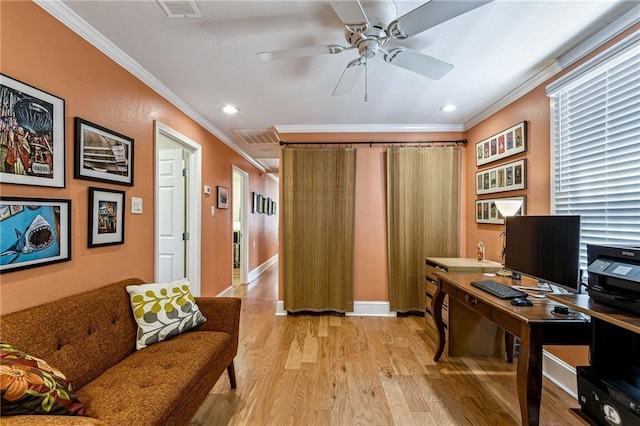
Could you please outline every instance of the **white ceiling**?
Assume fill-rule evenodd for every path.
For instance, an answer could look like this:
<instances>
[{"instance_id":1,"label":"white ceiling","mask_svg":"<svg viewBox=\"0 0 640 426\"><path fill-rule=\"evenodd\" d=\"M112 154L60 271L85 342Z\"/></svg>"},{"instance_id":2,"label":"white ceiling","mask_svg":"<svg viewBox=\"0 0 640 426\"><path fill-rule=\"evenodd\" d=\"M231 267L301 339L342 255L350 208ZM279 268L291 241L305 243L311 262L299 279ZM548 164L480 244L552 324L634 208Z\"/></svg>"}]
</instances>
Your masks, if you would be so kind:
<instances>
[{"instance_id":1,"label":"white ceiling","mask_svg":"<svg viewBox=\"0 0 640 426\"><path fill-rule=\"evenodd\" d=\"M637 2L606 0L565 1L543 1L497 0L403 41L390 41L390 45L402 45L455 65L455 69L439 80L431 80L389 64L377 56L369 61L367 83L368 101L364 101L365 85L364 75L350 95L335 97L332 92L348 62L357 57L355 50L309 58L264 62L257 57L258 52L300 47L334 44L346 45L343 25L327 1L196 1L203 18L169 18L157 1L65 1L54 3L39 1L42 6L144 80L236 149L257 160L269 171L277 170L278 144L264 143L262 131L280 131L367 130L397 131L418 130L464 130L475 124L515 90L538 77L538 84L560 68L555 60L597 32L611 32L609 24L619 18L626 23L639 20ZM396 0L399 17L419 6L422 2ZM235 116L226 115L219 109L226 104L233 104L241 110ZM459 108L451 114L438 110L444 104L455 104ZM245 131L244 137L237 135L238 130Z\"/></svg>"}]
</instances>

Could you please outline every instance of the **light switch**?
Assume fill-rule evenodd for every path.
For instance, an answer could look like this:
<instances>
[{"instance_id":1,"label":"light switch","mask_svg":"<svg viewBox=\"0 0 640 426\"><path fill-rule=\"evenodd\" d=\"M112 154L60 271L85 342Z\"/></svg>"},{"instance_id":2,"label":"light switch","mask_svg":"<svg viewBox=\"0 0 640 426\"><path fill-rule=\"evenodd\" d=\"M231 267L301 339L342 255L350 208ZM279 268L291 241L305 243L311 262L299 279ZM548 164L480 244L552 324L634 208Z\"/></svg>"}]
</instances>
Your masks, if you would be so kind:
<instances>
[{"instance_id":1,"label":"light switch","mask_svg":"<svg viewBox=\"0 0 640 426\"><path fill-rule=\"evenodd\" d=\"M211 206L211 216L215 216L215 206Z\"/></svg>"},{"instance_id":2,"label":"light switch","mask_svg":"<svg viewBox=\"0 0 640 426\"><path fill-rule=\"evenodd\" d=\"M134 214L142 214L143 210L143 199L139 197L132 197L131 200L131 213Z\"/></svg>"}]
</instances>

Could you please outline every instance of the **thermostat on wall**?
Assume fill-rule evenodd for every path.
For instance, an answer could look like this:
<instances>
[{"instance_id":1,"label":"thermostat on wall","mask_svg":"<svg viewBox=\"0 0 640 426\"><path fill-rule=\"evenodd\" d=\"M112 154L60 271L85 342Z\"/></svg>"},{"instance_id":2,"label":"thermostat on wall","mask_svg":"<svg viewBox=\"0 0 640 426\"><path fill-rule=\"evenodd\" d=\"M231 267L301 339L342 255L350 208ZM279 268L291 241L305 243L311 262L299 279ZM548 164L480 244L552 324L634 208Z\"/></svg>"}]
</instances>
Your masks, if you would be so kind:
<instances>
[{"instance_id":1,"label":"thermostat on wall","mask_svg":"<svg viewBox=\"0 0 640 426\"><path fill-rule=\"evenodd\" d=\"M204 189L203 193L208 195L211 194L211 187L206 185L205 184Z\"/></svg>"}]
</instances>

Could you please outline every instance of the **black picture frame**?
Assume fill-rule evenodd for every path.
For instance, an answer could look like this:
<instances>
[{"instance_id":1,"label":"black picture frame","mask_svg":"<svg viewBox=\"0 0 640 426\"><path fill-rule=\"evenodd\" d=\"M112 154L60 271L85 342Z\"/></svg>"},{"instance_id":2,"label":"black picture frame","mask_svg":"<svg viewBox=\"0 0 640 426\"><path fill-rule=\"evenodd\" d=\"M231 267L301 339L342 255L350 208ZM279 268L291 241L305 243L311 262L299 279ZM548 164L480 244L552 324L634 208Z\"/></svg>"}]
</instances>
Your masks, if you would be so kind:
<instances>
[{"instance_id":1,"label":"black picture frame","mask_svg":"<svg viewBox=\"0 0 640 426\"><path fill-rule=\"evenodd\" d=\"M260 194L259 194L256 192L252 192L252 213L258 213L258 211L260 200L259 201Z\"/></svg>"},{"instance_id":2,"label":"black picture frame","mask_svg":"<svg viewBox=\"0 0 640 426\"><path fill-rule=\"evenodd\" d=\"M476 188L476 195L479 195L525 189L527 188L527 163L526 159L521 159L510 163L506 163L492 168L481 170L476 172L475 184Z\"/></svg>"},{"instance_id":3,"label":"black picture frame","mask_svg":"<svg viewBox=\"0 0 640 426\"><path fill-rule=\"evenodd\" d=\"M65 188L65 103L63 99L8 76L0 73L0 140L7 141L0 146L0 183L6 183L61 188Z\"/></svg>"},{"instance_id":4,"label":"black picture frame","mask_svg":"<svg viewBox=\"0 0 640 426\"><path fill-rule=\"evenodd\" d=\"M75 117L74 123L75 127L75 143L74 178L131 186L134 184L134 139L78 117Z\"/></svg>"},{"instance_id":5,"label":"black picture frame","mask_svg":"<svg viewBox=\"0 0 640 426\"><path fill-rule=\"evenodd\" d=\"M71 260L71 199L53 199L18 197L0 197L0 232L2 244L0 248L0 274L20 270L67 261Z\"/></svg>"},{"instance_id":6,"label":"black picture frame","mask_svg":"<svg viewBox=\"0 0 640 426\"><path fill-rule=\"evenodd\" d=\"M125 217L126 199L124 191L103 188L89 187L88 237L88 248L113 245L124 244L125 230Z\"/></svg>"},{"instance_id":7,"label":"black picture frame","mask_svg":"<svg viewBox=\"0 0 640 426\"><path fill-rule=\"evenodd\" d=\"M217 208L220 209L229 209L229 189L225 187L221 186L217 186Z\"/></svg>"}]
</instances>

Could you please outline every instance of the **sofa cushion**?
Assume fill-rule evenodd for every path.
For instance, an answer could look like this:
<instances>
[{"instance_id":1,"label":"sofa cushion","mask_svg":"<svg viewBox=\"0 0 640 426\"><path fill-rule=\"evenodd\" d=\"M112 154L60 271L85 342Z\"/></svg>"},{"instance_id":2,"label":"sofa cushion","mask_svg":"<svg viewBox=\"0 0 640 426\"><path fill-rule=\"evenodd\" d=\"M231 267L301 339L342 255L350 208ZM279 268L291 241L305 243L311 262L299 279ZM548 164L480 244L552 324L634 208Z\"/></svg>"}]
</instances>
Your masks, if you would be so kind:
<instances>
[{"instance_id":1,"label":"sofa cushion","mask_svg":"<svg viewBox=\"0 0 640 426\"><path fill-rule=\"evenodd\" d=\"M136 346L138 350L188 330L207 320L201 313L189 288L189 283L187 279L159 284L158 283L130 286L125 287L130 295L131 303L135 319L138 325Z\"/></svg>"},{"instance_id":2,"label":"sofa cushion","mask_svg":"<svg viewBox=\"0 0 640 426\"><path fill-rule=\"evenodd\" d=\"M3 416L38 414L73 415L86 415L85 408L77 398L70 383L62 372L51 366L45 361L27 354L6 343L0 343L0 389L2 394L1 407Z\"/></svg>"},{"instance_id":3,"label":"sofa cushion","mask_svg":"<svg viewBox=\"0 0 640 426\"><path fill-rule=\"evenodd\" d=\"M224 359L225 352L231 344L231 334L220 332L191 331L135 352L124 360L106 371L98 378L78 391L78 395L86 406L88 415L98 418L107 424L129 424L162 425L172 412L165 407L179 407L183 400L190 398L190 391L202 376L209 375L216 364L223 362L225 369L228 361Z\"/></svg>"}]
</instances>

